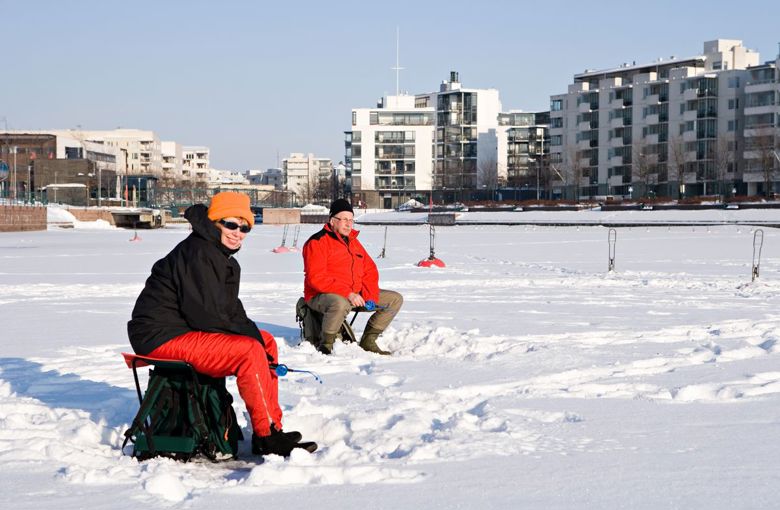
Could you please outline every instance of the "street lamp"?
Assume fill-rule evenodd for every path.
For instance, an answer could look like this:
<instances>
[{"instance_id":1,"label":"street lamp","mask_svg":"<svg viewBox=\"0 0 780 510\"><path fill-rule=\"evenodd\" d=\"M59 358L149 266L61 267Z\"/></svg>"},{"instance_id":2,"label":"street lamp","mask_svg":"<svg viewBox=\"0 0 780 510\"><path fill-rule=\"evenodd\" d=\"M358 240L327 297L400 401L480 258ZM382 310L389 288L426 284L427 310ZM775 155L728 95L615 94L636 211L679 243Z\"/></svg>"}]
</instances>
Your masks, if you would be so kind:
<instances>
[{"instance_id":1,"label":"street lamp","mask_svg":"<svg viewBox=\"0 0 780 510\"><path fill-rule=\"evenodd\" d=\"M629 197L631 199L633 199L633 187L631 186L628 187Z\"/></svg>"},{"instance_id":2,"label":"street lamp","mask_svg":"<svg viewBox=\"0 0 780 510\"><path fill-rule=\"evenodd\" d=\"M102 177L102 168L99 164L98 167L98 178L97 199L97 203L98 207L101 207L101 199Z\"/></svg>"},{"instance_id":3,"label":"street lamp","mask_svg":"<svg viewBox=\"0 0 780 510\"><path fill-rule=\"evenodd\" d=\"M17 154L18 146L14 146L12 149L12 153L14 157L13 160L13 197L15 203L17 199Z\"/></svg>"}]
</instances>

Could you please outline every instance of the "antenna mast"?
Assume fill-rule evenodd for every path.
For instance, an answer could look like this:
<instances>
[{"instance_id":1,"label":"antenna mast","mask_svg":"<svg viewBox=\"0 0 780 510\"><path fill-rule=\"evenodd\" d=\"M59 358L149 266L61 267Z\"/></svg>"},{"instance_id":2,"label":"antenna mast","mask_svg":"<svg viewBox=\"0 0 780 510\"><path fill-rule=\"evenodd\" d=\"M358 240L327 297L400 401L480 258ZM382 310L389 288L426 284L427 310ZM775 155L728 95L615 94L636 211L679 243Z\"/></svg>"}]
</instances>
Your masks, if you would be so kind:
<instances>
[{"instance_id":1,"label":"antenna mast","mask_svg":"<svg viewBox=\"0 0 780 510\"><path fill-rule=\"evenodd\" d=\"M399 44L399 29L400 28L396 27L396 66L392 68L396 73L396 96L400 96L400 71L404 69L403 67L400 67Z\"/></svg>"}]
</instances>

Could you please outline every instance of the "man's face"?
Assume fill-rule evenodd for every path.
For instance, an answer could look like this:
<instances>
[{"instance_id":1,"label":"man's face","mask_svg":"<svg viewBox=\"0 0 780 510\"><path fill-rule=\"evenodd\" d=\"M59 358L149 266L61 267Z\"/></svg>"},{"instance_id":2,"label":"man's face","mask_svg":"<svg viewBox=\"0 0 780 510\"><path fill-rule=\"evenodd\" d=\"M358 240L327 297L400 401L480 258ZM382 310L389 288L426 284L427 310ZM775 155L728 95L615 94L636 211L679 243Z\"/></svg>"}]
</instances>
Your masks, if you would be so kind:
<instances>
[{"instance_id":1,"label":"man's face","mask_svg":"<svg viewBox=\"0 0 780 510\"><path fill-rule=\"evenodd\" d=\"M343 236L348 236L353 228L354 220L354 216L352 212L347 211L343 211L330 218L330 226L334 231Z\"/></svg>"}]
</instances>

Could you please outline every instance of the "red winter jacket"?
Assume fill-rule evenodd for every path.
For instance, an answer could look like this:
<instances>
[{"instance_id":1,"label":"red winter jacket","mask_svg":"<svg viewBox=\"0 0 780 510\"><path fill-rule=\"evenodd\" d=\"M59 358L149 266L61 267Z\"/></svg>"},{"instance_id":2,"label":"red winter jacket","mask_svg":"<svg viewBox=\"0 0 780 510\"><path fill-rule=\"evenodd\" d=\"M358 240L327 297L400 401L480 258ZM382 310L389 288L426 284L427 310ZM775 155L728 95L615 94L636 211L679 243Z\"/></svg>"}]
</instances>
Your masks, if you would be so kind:
<instances>
[{"instance_id":1,"label":"red winter jacket","mask_svg":"<svg viewBox=\"0 0 780 510\"><path fill-rule=\"evenodd\" d=\"M327 224L323 229L311 236L304 245L303 252L305 276L304 287L304 298L307 302L317 295L323 293L335 293L347 298L351 292L359 293L365 300L379 301L378 271L375 264L357 238L359 232L355 230L350 231L348 243Z\"/></svg>"}]
</instances>

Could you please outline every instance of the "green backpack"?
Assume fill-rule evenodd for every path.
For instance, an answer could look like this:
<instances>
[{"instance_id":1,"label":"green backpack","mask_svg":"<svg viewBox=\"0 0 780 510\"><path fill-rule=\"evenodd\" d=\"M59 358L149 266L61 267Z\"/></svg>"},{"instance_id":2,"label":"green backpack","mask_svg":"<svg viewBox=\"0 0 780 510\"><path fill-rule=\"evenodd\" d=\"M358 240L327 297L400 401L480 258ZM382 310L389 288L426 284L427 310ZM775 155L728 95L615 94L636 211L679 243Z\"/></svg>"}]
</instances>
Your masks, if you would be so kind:
<instances>
[{"instance_id":1,"label":"green backpack","mask_svg":"<svg viewBox=\"0 0 780 510\"><path fill-rule=\"evenodd\" d=\"M225 385L225 378L212 378L196 372L189 364L179 361L157 361L150 372L148 386L141 402L140 408L125 436L124 447L130 440L133 444L132 456L142 461L157 456L169 457L178 460L187 461L199 454L213 461L237 458L238 441L244 439L232 405L233 399ZM140 392L136 374L136 385Z\"/></svg>"}]
</instances>

